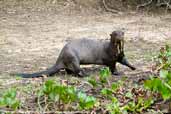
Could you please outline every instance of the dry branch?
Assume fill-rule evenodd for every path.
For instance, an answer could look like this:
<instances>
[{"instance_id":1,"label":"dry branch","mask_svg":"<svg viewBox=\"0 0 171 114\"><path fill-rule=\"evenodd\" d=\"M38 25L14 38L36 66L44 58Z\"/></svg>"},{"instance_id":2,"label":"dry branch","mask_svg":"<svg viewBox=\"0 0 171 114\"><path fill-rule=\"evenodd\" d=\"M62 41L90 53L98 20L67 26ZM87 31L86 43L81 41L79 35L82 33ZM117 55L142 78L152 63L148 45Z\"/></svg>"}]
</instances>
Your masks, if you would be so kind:
<instances>
[{"instance_id":1,"label":"dry branch","mask_svg":"<svg viewBox=\"0 0 171 114\"><path fill-rule=\"evenodd\" d=\"M160 1L162 0L157 0L157 2L155 4L157 7L166 6L166 11L169 9L171 9L171 0L166 0ZM154 0L149 0L149 1L143 4L141 4L137 6L137 10L141 7L145 7L153 3L154 2L156 1Z\"/></svg>"},{"instance_id":2,"label":"dry branch","mask_svg":"<svg viewBox=\"0 0 171 114\"><path fill-rule=\"evenodd\" d=\"M105 0L102 0L103 5L106 11L107 11L114 13L118 13L116 14L120 13L118 10L112 9L108 7Z\"/></svg>"},{"instance_id":3,"label":"dry branch","mask_svg":"<svg viewBox=\"0 0 171 114\"><path fill-rule=\"evenodd\" d=\"M144 7L151 4L153 1L154 0L152 0L148 1L148 2L137 6L137 11L140 7Z\"/></svg>"},{"instance_id":4,"label":"dry branch","mask_svg":"<svg viewBox=\"0 0 171 114\"><path fill-rule=\"evenodd\" d=\"M158 1L156 6L161 7L162 6L166 6L166 10L171 9L171 4L170 6L171 0L164 0L164 2L162 2L159 0Z\"/></svg>"}]
</instances>

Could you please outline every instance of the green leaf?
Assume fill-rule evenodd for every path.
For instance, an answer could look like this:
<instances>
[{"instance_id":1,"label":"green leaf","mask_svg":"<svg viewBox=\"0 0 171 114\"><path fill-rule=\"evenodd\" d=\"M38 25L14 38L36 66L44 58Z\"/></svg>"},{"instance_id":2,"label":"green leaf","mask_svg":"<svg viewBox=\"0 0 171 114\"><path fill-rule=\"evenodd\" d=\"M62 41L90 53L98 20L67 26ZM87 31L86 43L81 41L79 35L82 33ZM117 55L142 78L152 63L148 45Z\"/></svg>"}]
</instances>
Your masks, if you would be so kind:
<instances>
[{"instance_id":1,"label":"green leaf","mask_svg":"<svg viewBox=\"0 0 171 114\"><path fill-rule=\"evenodd\" d=\"M96 100L93 96L88 96L85 101L86 107L84 108L88 109L92 108L95 104Z\"/></svg>"},{"instance_id":2,"label":"green leaf","mask_svg":"<svg viewBox=\"0 0 171 114\"><path fill-rule=\"evenodd\" d=\"M124 109L128 111L135 112L136 110L136 106L135 102L132 101L130 102L126 105L125 104Z\"/></svg>"},{"instance_id":3,"label":"green leaf","mask_svg":"<svg viewBox=\"0 0 171 114\"><path fill-rule=\"evenodd\" d=\"M110 76L110 71L108 67L101 69L100 72L100 77L106 78Z\"/></svg>"},{"instance_id":4,"label":"green leaf","mask_svg":"<svg viewBox=\"0 0 171 114\"><path fill-rule=\"evenodd\" d=\"M171 90L166 86L164 85L163 84L158 92L161 93L161 94L164 100L165 99L166 100L171 98Z\"/></svg>"},{"instance_id":5,"label":"green leaf","mask_svg":"<svg viewBox=\"0 0 171 114\"><path fill-rule=\"evenodd\" d=\"M0 99L0 106L7 107L11 108L15 110L15 109L19 108L20 104L20 101L16 99L16 89L12 89L14 88L10 89L4 92L4 93Z\"/></svg>"},{"instance_id":6,"label":"green leaf","mask_svg":"<svg viewBox=\"0 0 171 114\"><path fill-rule=\"evenodd\" d=\"M125 96L129 98L132 98L133 96L131 92L130 91L126 93Z\"/></svg>"},{"instance_id":7,"label":"green leaf","mask_svg":"<svg viewBox=\"0 0 171 114\"><path fill-rule=\"evenodd\" d=\"M147 80L144 82L144 86L146 89L150 89L152 91L158 91L160 88L162 84L162 81L158 78L153 78L149 80Z\"/></svg>"},{"instance_id":8,"label":"green leaf","mask_svg":"<svg viewBox=\"0 0 171 114\"><path fill-rule=\"evenodd\" d=\"M167 78L168 72L167 70L162 70L164 69L160 70L160 77L163 78Z\"/></svg>"},{"instance_id":9,"label":"green leaf","mask_svg":"<svg viewBox=\"0 0 171 114\"><path fill-rule=\"evenodd\" d=\"M171 51L170 50L170 48L168 44L167 43L165 47L167 52Z\"/></svg>"},{"instance_id":10,"label":"green leaf","mask_svg":"<svg viewBox=\"0 0 171 114\"><path fill-rule=\"evenodd\" d=\"M114 103L118 104L118 99L116 97L112 97L112 103Z\"/></svg>"},{"instance_id":11,"label":"green leaf","mask_svg":"<svg viewBox=\"0 0 171 114\"><path fill-rule=\"evenodd\" d=\"M79 104L80 108L83 109L88 109L92 108L95 104L96 103L96 99L92 96L88 96L84 93L83 92L79 92L78 94Z\"/></svg>"},{"instance_id":12,"label":"green leaf","mask_svg":"<svg viewBox=\"0 0 171 114\"><path fill-rule=\"evenodd\" d=\"M144 101L144 109L145 109L151 106L154 102L153 98L149 98L145 100Z\"/></svg>"},{"instance_id":13,"label":"green leaf","mask_svg":"<svg viewBox=\"0 0 171 114\"><path fill-rule=\"evenodd\" d=\"M5 103L4 98L0 98L0 106L5 106Z\"/></svg>"},{"instance_id":14,"label":"green leaf","mask_svg":"<svg viewBox=\"0 0 171 114\"><path fill-rule=\"evenodd\" d=\"M98 84L96 80L94 79L89 79L88 81L93 87L97 87Z\"/></svg>"},{"instance_id":15,"label":"green leaf","mask_svg":"<svg viewBox=\"0 0 171 114\"><path fill-rule=\"evenodd\" d=\"M112 83L112 90L115 91L117 90L119 86L118 83Z\"/></svg>"},{"instance_id":16,"label":"green leaf","mask_svg":"<svg viewBox=\"0 0 171 114\"><path fill-rule=\"evenodd\" d=\"M111 89L105 88L101 90L101 94L107 96L111 96L113 92Z\"/></svg>"},{"instance_id":17,"label":"green leaf","mask_svg":"<svg viewBox=\"0 0 171 114\"><path fill-rule=\"evenodd\" d=\"M112 103L106 105L106 107L110 114L123 114L122 111L122 110L119 105L119 103L116 97L113 97L112 99Z\"/></svg>"},{"instance_id":18,"label":"green leaf","mask_svg":"<svg viewBox=\"0 0 171 114\"><path fill-rule=\"evenodd\" d=\"M11 105L12 109L16 110L17 109L20 107L20 102L17 100Z\"/></svg>"},{"instance_id":19,"label":"green leaf","mask_svg":"<svg viewBox=\"0 0 171 114\"><path fill-rule=\"evenodd\" d=\"M79 92L78 95L78 97L81 102L85 100L87 96L85 93L81 92Z\"/></svg>"}]
</instances>

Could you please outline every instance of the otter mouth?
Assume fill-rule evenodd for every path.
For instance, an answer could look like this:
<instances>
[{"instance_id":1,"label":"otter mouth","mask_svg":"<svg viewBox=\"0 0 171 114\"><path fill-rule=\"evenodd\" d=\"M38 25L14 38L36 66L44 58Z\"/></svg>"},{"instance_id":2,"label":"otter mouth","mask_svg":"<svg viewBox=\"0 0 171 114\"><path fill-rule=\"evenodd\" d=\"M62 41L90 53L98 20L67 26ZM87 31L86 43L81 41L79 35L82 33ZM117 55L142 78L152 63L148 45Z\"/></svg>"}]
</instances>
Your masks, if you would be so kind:
<instances>
[{"instance_id":1,"label":"otter mouth","mask_svg":"<svg viewBox=\"0 0 171 114\"><path fill-rule=\"evenodd\" d=\"M117 49L118 54L122 53L124 50L124 41L123 40L119 40L115 42L115 47L116 45Z\"/></svg>"}]
</instances>

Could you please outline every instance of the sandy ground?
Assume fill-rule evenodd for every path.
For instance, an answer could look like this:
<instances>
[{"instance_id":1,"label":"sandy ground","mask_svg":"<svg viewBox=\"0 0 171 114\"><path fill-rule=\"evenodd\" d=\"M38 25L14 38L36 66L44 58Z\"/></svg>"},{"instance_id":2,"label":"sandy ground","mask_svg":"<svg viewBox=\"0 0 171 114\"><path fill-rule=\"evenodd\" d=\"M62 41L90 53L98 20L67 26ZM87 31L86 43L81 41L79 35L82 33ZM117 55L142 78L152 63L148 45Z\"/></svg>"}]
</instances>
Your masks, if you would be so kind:
<instances>
[{"instance_id":1,"label":"sandy ground","mask_svg":"<svg viewBox=\"0 0 171 114\"><path fill-rule=\"evenodd\" d=\"M125 37L127 43L126 46L127 53L134 52L127 55L132 60L135 65L137 61L143 60L143 56L145 52L152 53L149 51L158 50L159 46L164 44L164 42L170 42L171 34L171 16L169 15L156 16L141 14L130 14L116 15L108 13L96 14L61 14L53 12L48 12L39 11L35 12L27 12L23 13L7 12L1 12L0 15L0 73L23 72L33 72L45 69L50 66L54 64L59 53L65 43L70 40L75 39L84 38L108 40L111 32L116 29L121 29L121 28L125 30ZM138 55L138 57L134 56Z\"/></svg>"}]
</instances>

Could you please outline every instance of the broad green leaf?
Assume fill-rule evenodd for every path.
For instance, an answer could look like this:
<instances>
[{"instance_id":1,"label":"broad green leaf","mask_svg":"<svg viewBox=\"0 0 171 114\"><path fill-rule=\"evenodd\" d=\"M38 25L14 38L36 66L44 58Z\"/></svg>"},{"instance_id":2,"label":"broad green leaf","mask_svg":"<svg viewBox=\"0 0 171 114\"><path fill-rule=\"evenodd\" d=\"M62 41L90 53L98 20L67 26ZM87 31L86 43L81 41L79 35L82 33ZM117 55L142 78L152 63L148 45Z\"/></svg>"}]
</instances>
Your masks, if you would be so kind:
<instances>
[{"instance_id":1,"label":"broad green leaf","mask_svg":"<svg viewBox=\"0 0 171 114\"><path fill-rule=\"evenodd\" d=\"M129 98L132 98L133 96L131 92L130 91L126 93L125 96Z\"/></svg>"},{"instance_id":2,"label":"broad green leaf","mask_svg":"<svg viewBox=\"0 0 171 114\"><path fill-rule=\"evenodd\" d=\"M146 80L144 83L145 88L149 89L153 91L158 91L160 88L162 84L162 81L158 78L153 78L149 80Z\"/></svg>"},{"instance_id":3,"label":"broad green leaf","mask_svg":"<svg viewBox=\"0 0 171 114\"><path fill-rule=\"evenodd\" d=\"M161 94L164 100L165 99L166 100L171 98L171 91L167 86L163 85L162 85L160 90L157 92L161 93Z\"/></svg>"},{"instance_id":4,"label":"broad green leaf","mask_svg":"<svg viewBox=\"0 0 171 114\"><path fill-rule=\"evenodd\" d=\"M167 78L168 72L167 70L162 70L164 69L160 70L160 77L163 78Z\"/></svg>"},{"instance_id":5,"label":"broad green leaf","mask_svg":"<svg viewBox=\"0 0 171 114\"><path fill-rule=\"evenodd\" d=\"M100 72L100 77L102 77L106 78L110 76L110 71L108 67L101 69Z\"/></svg>"},{"instance_id":6,"label":"broad green leaf","mask_svg":"<svg viewBox=\"0 0 171 114\"><path fill-rule=\"evenodd\" d=\"M101 94L107 96L111 96L113 92L112 91L111 89L105 88L101 90Z\"/></svg>"},{"instance_id":7,"label":"broad green leaf","mask_svg":"<svg viewBox=\"0 0 171 114\"><path fill-rule=\"evenodd\" d=\"M115 91L117 90L119 86L118 83L112 83L112 90Z\"/></svg>"},{"instance_id":8,"label":"broad green leaf","mask_svg":"<svg viewBox=\"0 0 171 114\"><path fill-rule=\"evenodd\" d=\"M17 99L14 103L12 103L11 107L13 107L11 108L15 110L20 107L20 103Z\"/></svg>"},{"instance_id":9,"label":"broad green leaf","mask_svg":"<svg viewBox=\"0 0 171 114\"><path fill-rule=\"evenodd\" d=\"M78 95L78 97L81 102L85 100L87 96L85 93L81 92L79 92Z\"/></svg>"},{"instance_id":10,"label":"broad green leaf","mask_svg":"<svg viewBox=\"0 0 171 114\"><path fill-rule=\"evenodd\" d=\"M89 109L93 107L95 105L96 101L96 99L94 97L90 96L88 96L85 101L85 107L86 105L85 109Z\"/></svg>"},{"instance_id":11,"label":"broad green leaf","mask_svg":"<svg viewBox=\"0 0 171 114\"><path fill-rule=\"evenodd\" d=\"M96 80L94 79L89 79L88 82L94 87L96 87L98 84Z\"/></svg>"},{"instance_id":12,"label":"broad green leaf","mask_svg":"<svg viewBox=\"0 0 171 114\"><path fill-rule=\"evenodd\" d=\"M112 103L114 103L118 104L118 99L116 97L112 97Z\"/></svg>"}]
</instances>

